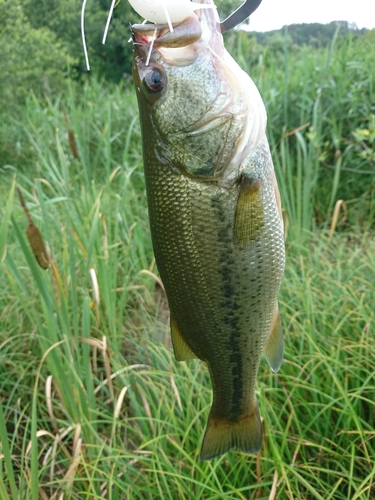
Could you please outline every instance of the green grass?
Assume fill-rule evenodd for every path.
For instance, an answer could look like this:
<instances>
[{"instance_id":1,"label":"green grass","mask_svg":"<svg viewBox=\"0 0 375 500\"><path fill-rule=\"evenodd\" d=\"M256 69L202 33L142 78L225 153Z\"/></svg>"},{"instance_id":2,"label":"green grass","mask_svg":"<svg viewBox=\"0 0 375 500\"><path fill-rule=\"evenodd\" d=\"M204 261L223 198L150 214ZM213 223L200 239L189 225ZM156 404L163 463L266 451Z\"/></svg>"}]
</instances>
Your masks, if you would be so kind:
<instances>
[{"instance_id":1,"label":"green grass","mask_svg":"<svg viewBox=\"0 0 375 500\"><path fill-rule=\"evenodd\" d=\"M313 233L296 224L305 202L303 187L305 162L314 155L311 136L295 133L299 153L283 138L270 135L280 176L285 160L293 158L296 167L286 173L284 195L291 228L287 240L287 268L280 295L281 312L286 342L285 360L279 374L274 375L262 361L258 381L258 396L264 424L264 444L258 457L232 452L211 462L199 461L200 445L212 398L208 372L201 362L176 363L171 349L165 297L158 285L149 234L140 147L140 134L133 89L117 88L110 92L94 82L81 88L81 96L72 88L69 96L45 103L31 97L22 113L22 122L12 122L22 140L13 163L0 171L0 392L2 405L0 416L0 497L6 499L201 499L299 499L370 500L375 494L374 442L375 398L375 358L374 319L375 243L371 233L360 229L330 235L325 227ZM46 272L38 266L25 237L27 221L14 189L19 186L35 223L49 245L53 265ZM317 126L323 130L323 112L315 100ZM73 132L79 158L75 158L69 144L69 129ZM313 203L306 209L312 218L315 210ZM327 199L337 201L332 189Z\"/></svg>"}]
</instances>

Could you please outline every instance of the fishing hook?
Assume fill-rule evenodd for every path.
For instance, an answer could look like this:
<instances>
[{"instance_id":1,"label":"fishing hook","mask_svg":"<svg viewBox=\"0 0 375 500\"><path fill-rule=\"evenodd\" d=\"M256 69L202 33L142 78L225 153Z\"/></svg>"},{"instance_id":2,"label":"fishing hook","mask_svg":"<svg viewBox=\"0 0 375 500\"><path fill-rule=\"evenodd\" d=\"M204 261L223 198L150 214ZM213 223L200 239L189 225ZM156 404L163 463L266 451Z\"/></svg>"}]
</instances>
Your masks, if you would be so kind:
<instances>
[{"instance_id":1,"label":"fishing hook","mask_svg":"<svg viewBox=\"0 0 375 500\"><path fill-rule=\"evenodd\" d=\"M223 33L237 26L241 23L248 17L258 8L262 1L263 0L246 0L243 4L230 15L223 21L219 23L219 28L222 34Z\"/></svg>"}]
</instances>

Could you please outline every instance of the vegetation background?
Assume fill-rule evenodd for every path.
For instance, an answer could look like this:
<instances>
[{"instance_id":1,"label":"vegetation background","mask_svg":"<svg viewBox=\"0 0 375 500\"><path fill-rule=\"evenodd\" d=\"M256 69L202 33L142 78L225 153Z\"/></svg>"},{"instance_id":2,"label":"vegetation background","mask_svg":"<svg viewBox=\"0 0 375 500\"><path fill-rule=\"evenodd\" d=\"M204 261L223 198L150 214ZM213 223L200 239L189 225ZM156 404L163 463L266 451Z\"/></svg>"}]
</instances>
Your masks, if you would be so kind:
<instances>
[{"instance_id":1,"label":"vegetation background","mask_svg":"<svg viewBox=\"0 0 375 500\"><path fill-rule=\"evenodd\" d=\"M0 419L0 499L156 499L372 499L375 494L374 430L375 412L375 290L375 74L375 31L357 30L343 22L326 25L298 25L263 35L234 30L226 35L226 47L259 87L269 113L268 134L282 197L287 231L287 268L280 299L286 346L285 360L279 375L272 374L262 362L258 381L258 396L264 423L264 445L257 457L234 452L208 463L199 462L199 449L212 394L208 374L202 362L176 363L171 351L166 301L154 262L149 234L137 107L131 80L131 44L127 44L130 22L139 21L124 0L116 8L105 47L100 43L110 3L99 1L87 3L86 30L92 73L85 70L80 31L80 0L0 0ZM51 259L49 270L40 269L24 234L28 222L15 188L19 188L32 219L48 244ZM222 18L233 9L233 2L218 2Z\"/></svg>"}]
</instances>

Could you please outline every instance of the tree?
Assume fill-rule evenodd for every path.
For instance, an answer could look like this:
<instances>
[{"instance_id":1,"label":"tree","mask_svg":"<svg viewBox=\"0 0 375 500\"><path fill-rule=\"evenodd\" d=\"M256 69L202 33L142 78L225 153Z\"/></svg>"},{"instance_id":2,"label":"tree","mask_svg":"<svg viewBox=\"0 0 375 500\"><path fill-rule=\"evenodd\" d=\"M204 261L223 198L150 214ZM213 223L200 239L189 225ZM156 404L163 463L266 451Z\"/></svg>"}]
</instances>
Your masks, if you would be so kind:
<instances>
[{"instance_id":1,"label":"tree","mask_svg":"<svg viewBox=\"0 0 375 500\"><path fill-rule=\"evenodd\" d=\"M244 1L245 0L216 0L215 3L217 7L219 14L221 20L223 20L227 17L239 7Z\"/></svg>"},{"instance_id":2,"label":"tree","mask_svg":"<svg viewBox=\"0 0 375 500\"><path fill-rule=\"evenodd\" d=\"M31 89L38 95L51 88L61 84L67 71L69 64L74 64L74 61L52 31L45 27L33 28L28 21L22 6L22 0L0 0L0 44L1 48L0 69L0 103L2 108L10 105L25 97Z\"/></svg>"},{"instance_id":3,"label":"tree","mask_svg":"<svg viewBox=\"0 0 375 500\"><path fill-rule=\"evenodd\" d=\"M92 71L113 81L119 81L124 73L131 73L132 57L132 48L128 41L130 34L129 22L140 22L140 18L132 9L127 0L122 0L114 10L106 44L102 45L102 38L110 6L112 0L90 0L87 5L85 15L85 34ZM81 16L82 0L25 0L24 7L28 19L34 28L48 27L55 34L71 55L77 61L76 70L81 74L86 74L86 67L81 39Z\"/></svg>"}]
</instances>

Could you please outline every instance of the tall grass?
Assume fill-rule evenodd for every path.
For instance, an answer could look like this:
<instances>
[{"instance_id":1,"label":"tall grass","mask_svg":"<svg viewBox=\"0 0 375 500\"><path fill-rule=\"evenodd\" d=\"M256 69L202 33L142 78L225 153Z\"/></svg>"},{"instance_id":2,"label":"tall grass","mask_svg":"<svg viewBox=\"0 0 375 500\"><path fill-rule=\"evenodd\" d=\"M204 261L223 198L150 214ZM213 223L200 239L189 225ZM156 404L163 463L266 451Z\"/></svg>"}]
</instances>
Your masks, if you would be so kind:
<instances>
[{"instance_id":1,"label":"tall grass","mask_svg":"<svg viewBox=\"0 0 375 500\"><path fill-rule=\"evenodd\" d=\"M69 97L44 105L35 99L30 99L21 125L32 148L28 169L9 166L3 170L0 234L0 390L2 405L0 416L0 496L5 499L174 499L372 499L375 493L374 442L375 351L374 312L375 245L370 236L309 234L307 241L289 237L287 270L280 296L283 325L286 341L285 360L279 375L272 374L265 362L261 366L258 382L258 396L264 423L264 444L258 457L232 452L211 462L199 461L199 448L212 396L208 374L201 362L176 363L171 350L165 297L158 283L149 236L140 150L140 135L133 96L128 89L115 89L112 94L93 84L84 88L82 100L72 89ZM25 237L26 217L14 191L19 186L35 224L39 227L50 249L50 268L45 271L38 266Z\"/></svg>"}]
</instances>

